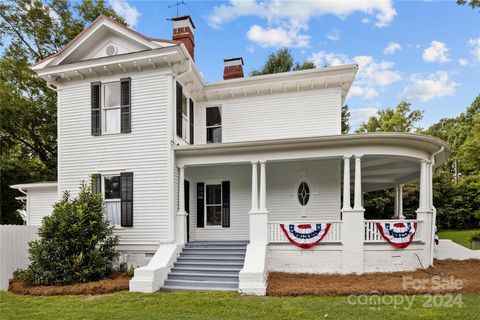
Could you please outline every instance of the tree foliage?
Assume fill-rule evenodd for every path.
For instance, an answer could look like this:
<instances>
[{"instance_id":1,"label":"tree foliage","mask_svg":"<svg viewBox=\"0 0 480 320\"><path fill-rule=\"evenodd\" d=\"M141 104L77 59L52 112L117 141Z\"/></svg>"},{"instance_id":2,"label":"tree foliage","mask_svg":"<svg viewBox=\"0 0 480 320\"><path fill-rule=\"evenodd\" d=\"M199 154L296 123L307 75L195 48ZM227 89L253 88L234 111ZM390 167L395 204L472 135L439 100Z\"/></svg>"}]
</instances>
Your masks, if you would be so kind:
<instances>
[{"instance_id":1,"label":"tree foliage","mask_svg":"<svg viewBox=\"0 0 480 320\"><path fill-rule=\"evenodd\" d=\"M314 63L310 61L304 61L303 63L295 62L290 49L285 47L282 47L275 52L271 53L268 57L264 65L261 69L251 71L250 75L253 76L293 71L312 69L316 67Z\"/></svg>"},{"instance_id":2,"label":"tree foliage","mask_svg":"<svg viewBox=\"0 0 480 320\"><path fill-rule=\"evenodd\" d=\"M113 235L113 228L105 218L102 196L94 192L91 186L82 183L78 198L72 199L66 191L61 200L55 204L52 215L44 217L38 232L40 239L29 243L29 252L31 263L26 270L19 270L13 275L31 284L46 285L61 285L99 280L111 276L114 272L113 263L119 255L115 248L119 239Z\"/></svg>"},{"instance_id":3,"label":"tree foliage","mask_svg":"<svg viewBox=\"0 0 480 320\"><path fill-rule=\"evenodd\" d=\"M419 110L411 110L411 104L406 102L402 102L394 108L388 108L378 111L376 116L372 116L357 129L356 133L373 132L410 132L416 129L415 125L423 116L423 112Z\"/></svg>"},{"instance_id":4,"label":"tree foliage","mask_svg":"<svg viewBox=\"0 0 480 320\"><path fill-rule=\"evenodd\" d=\"M20 194L8 186L12 184L56 179L57 156L56 135L57 131L56 100L55 92L47 88L47 84L30 69L31 64L57 52L90 23L101 14L107 15L120 22L125 23L103 0L85 0L78 2L63 0L17 0L0 2L0 33L2 52L0 59L0 98L1 166L1 212L0 223L16 223L20 221L16 212L20 205L14 198Z\"/></svg>"},{"instance_id":5,"label":"tree foliage","mask_svg":"<svg viewBox=\"0 0 480 320\"><path fill-rule=\"evenodd\" d=\"M341 130L342 134L346 134L349 132L350 128L349 122L350 116L350 112L348 106L349 105L344 105L343 107L342 105L341 116Z\"/></svg>"},{"instance_id":6,"label":"tree foliage","mask_svg":"<svg viewBox=\"0 0 480 320\"><path fill-rule=\"evenodd\" d=\"M469 5L472 9L479 8L480 8L480 0L456 0L456 3L459 5Z\"/></svg>"}]
</instances>

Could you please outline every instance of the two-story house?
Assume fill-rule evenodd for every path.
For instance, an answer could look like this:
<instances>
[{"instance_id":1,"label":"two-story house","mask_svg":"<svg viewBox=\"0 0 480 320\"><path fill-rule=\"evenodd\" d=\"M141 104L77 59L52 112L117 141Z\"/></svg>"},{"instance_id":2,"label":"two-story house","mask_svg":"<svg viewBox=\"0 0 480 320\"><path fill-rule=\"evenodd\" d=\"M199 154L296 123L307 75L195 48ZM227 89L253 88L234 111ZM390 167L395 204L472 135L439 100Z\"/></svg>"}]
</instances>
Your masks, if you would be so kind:
<instances>
[{"instance_id":1,"label":"two-story house","mask_svg":"<svg viewBox=\"0 0 480 320\"><path fill-rule=\"evenodd\" d=\"M130 290L152 292L160 289L191 289L236 290L248 294L265 294L267 272L272 271L327 273L355 273L417 269L419 257L425 267L433 262L435 211L432 199L432 169L443 164L450 150L443 141L433 137L410 133L341 134L341 109L358 69L357 64L251 77L243 76L243 58L224 59L224 81L205 83L194 61L194 24L189 16L173 18L173 40L152 39L102 15L59 52L35 64L31 67L58 94L58 183L16 185L27 194L27 208L30 224L40 223L41 217L50 213L51 202L68 189L75 196L82 180L92 179L96 190L104 195L106 218L115 226L123 261L138 267L130 284ZM375 221L364 220L363 193L386 188L397 188L397 197L391 223L416 227L408 247L400 249L387 242ZM419 205L416 220L404 220L402 208L402 185L420 179ZM292 236L307 242L312 236L319 244L306 249L292 245Z\"/></svg>"}]
</instances>

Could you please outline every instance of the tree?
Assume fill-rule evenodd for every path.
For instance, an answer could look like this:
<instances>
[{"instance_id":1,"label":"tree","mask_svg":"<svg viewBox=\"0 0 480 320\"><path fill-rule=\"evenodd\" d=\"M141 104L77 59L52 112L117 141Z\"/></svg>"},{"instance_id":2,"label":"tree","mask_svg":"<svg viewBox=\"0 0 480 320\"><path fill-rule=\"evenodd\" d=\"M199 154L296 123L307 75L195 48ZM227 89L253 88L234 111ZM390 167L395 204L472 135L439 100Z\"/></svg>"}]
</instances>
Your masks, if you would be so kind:
<instances>
[{"instance_id":1,"label":"tree","mask_svg":"<svg viewBox=\"0 0 480 320\"><path fill-rule=\"evenodd\" d=\"M395 109L389 108L378 111L376 116L372 116L356 130L357 133L372 132L410 132L416 129L415 125L423 116L423 112L419 110L415 110L411 111L411 104L406 102L401 102Z\"/></svg>"},{"instance_id":2,"label":"tree","mask_svg":"<svg viewBox=\"0 0 480 320\"><path fill-rule=\"evenodd\" d=\"M456 1L457 5L464 5L468 4L472 9L479 8L480 6L480 0L458 0Z\"/></svg>"},{"instance_id":3,"label":"tree","mask_svg":"<svg viewBox=\"0 0 480 320\"><path fill-rule=\"evenodd\" d=\"M350 116L350 112L348 106L349 105L344 105L343 107L342 105L341 116L341 130L342 134L346 134L348 133L350 129L349 120Z\"/></svg>"},{"instance_id":4,"label":"tree","mask_svg":"<svg viewBox=\"0 0 480 320\"><path fill-rule=\"evenodd\" d=\"M31 182L56 179L57 154L56 137L56 95L30 68L31 64L57 52L101 14L107 15L120 22L125 23L103 0L85 0L78 2L59 0L32 1L28 0L11 0L0 2L0 35L3 52L0 58L0 126L2 155L1 160L1 194L2 198L0 223L18 222L16 211L21 205L14 198L20 195L17 191L10 189L8 185L24 182Z\"/></svg>"},{"instance_id":5,"label":"tree","mask_svg":"<svg viewBox=\"0 0 480 320\"><path fill-rule=\"evenodd\" d=\"M113 262L118 258L119 254L115 248L118 243L118 237L113 235L113 228L105 218L102 195L94 192L92 187L82 183L78 198L71 199L69 193L65 192L61 200L55 204L52 215L44 217L38 232L39 239L29 243L30 264L27 269L15 272L14 276L31 284L46 285L61 285L93 281L103 279L112 275L114 271Z\"/></svg>"},{"instance_id":6,"label":"tree","mask_svg":"<svg viewBox=\"0 0 480 320\"><path fill-rule=\"evenodd\" d=\"M269 74L301 70L310 69L315 69L315 64L310 61L305 61L302 63L296 62L295 64L290 48L282 47L275 52L270 54L267 59L267 60L262 68L258 70L253 70L249 75L254 76Z\"/></svg>"}]
</instances>

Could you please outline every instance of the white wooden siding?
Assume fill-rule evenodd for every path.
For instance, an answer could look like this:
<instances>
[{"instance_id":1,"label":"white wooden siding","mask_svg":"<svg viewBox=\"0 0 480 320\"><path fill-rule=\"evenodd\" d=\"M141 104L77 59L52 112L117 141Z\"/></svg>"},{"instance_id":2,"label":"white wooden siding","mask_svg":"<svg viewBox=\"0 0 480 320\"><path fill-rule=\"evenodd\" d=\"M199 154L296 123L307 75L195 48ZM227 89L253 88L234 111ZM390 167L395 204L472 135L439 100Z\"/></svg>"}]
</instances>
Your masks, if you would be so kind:
<instances>
[{"instance_id":1,"label":"white wooden siding","mask_svg":"<svg viewBox=\"0 0 480 320\"><path fill-rule=\"evenodd\" d=\"M171 100L171 76L157 72L131 74L131 133L91 136L90 81L78 82L62 89L59 93L61 104L59 108L60 125L59 132L59 146L61 157L59 165L59 188L61 192L68 190L75 196L78 192L80 182L94 173L109 174L123 172L133 172L134 176L133 227L119 228L115 231L120 237L120 244L134 246L141 250L141 245L155 248L159 241L173 236L170 226L173 218L169 216L174 203L169 201L173 195L170 191L173 178L169 173L172 153L170 143L167 107ZM97 79L101 81L118 81L120 76Z\"/></svg>"},{"instance_id":2,"label":"white wooden siding","mask_svg":"<svg viewBox=\"0 0 480 320\"><path fill-rule=\"evenodd\" d=\"M310 222L332 220L340 219L340 160L318 160L318 161L278 163L267 163L266 171L267 175L267 208L269 212L269 222L285 222L306 221ZM298 186L303 181L307 182L310 188L310 199L305 208L299 204L297 194Z\"/></svg>"},{"instance_id":3,"label":"white wooden siding","mask_svg":"<svg viewBox=\"0 0 480 320\"><path fill-rule=\"evenodd\" d=\"M29 225L41 225L43 217L51 214L53 210L53 204L57 202L58 198L58 193L56 187L52 187L50 188L43 188L29 189L27 192L27 216L28 214L27 223Z\"/></svg>"},{"instance_id":4,"label":"white wooden siding","mask_svg":"<svg viewBox=\"0 0 480 320\"><path fill-rule=\"evenodd\" d=\"M233 142L272 139L306 137L337 134L341 134L341 93L339 89L323 89L299 92L275 94L252 97L229 99L195 105L195 143L206 143L206 107L218 105L222 107L222 142Z\"/></svg>"},{"instance_id":5,"label":"white wooden siding","mask_svg":"<svg viewBox=\"0 0 480 320\"><path fill-rule=\"evenodd\" d=\"M250 166L246 165L236 165L234 166L217 166L197 168L187 168L187 173L190 180L190 241L221 240L249 240L249 217L248 213L251 208L251 175ZM231 204L230 211L230 228L212 227L196 228L197 216L197 200L196 196L197 188L196 189L197 182L214 181L230 181L230 200Z\"/></svg>"}]
</instances>

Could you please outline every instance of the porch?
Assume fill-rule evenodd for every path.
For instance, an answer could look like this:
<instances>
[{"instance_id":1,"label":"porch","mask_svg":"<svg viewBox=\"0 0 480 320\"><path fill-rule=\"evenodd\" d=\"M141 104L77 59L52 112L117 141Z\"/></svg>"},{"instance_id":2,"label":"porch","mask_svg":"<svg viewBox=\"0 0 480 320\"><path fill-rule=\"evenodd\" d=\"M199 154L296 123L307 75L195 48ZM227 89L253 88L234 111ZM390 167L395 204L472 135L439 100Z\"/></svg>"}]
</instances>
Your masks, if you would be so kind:
<instances>
[{"instance_id":1,"label":"porch","mask_svg":"<svg viewBox=\"0 0 480 320\"><path fill-rule=\"evenodd\" d=\"M179 201L177 220L178 230L185 229L176 240L182 242L204 240L249 240L244 266L240 273L239 291L254 294L264 294L266 273L270 271L326 273L355 273L410 270L429 265L433 262L433 234L435 210L432 201L431 178L434 166L443 163L446 152L445 145L438 139L414 134L368 134L360 135L297 140L297 144L285 140L282 145L254 142L250 147L232 143L228 145L181 146L176 149L179 182L186 178L192 180L188 193L191 198L197 193L193 185L199 181L231 179L229 218L231 223L228 227L210 228L204 224L199 231L194 200L190 199L189 224L186 228L186 213L183 201ZM397 197L391 220L364 220L363 193L385 188L395 188ZM329 223L331 227L325 237L317 246L304 250L292 245L280 228L280 224L310 224ZM409 223L417 225L413 243L406 249L395 248L385 241L377 228L376 222ZM419 202L416 219L405 219L403 215L402 185L420 179ZM308 186L308 203L302 205L300 187L304 183ZM179 183L178 199L185 199L184 183ZM235 228L234 222L241 222L242 228ZM344 138L342 142L332 143L332 140ZM235 186L234 179L242 182Z\"/></svg>"}]
</instances>

